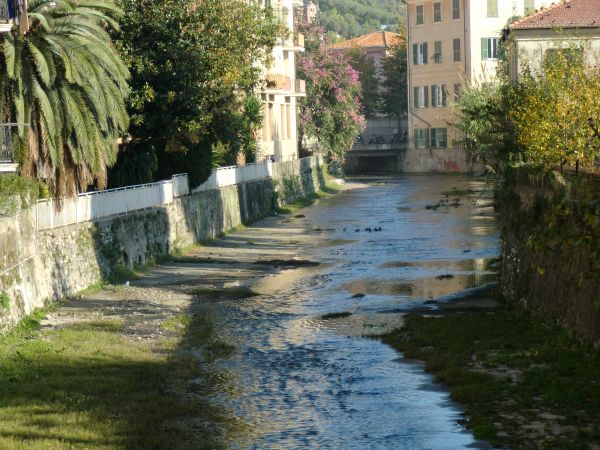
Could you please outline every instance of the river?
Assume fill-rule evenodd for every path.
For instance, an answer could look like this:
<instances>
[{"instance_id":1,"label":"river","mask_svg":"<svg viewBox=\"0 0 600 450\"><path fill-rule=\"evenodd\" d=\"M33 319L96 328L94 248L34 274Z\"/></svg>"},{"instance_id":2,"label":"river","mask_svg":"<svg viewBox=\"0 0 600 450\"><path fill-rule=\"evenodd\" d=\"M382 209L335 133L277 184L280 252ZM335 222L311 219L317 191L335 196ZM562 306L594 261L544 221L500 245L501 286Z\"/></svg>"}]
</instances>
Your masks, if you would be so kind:
<instances>
[{"instance_id":1,"label":"river","mask_svg":"<svg viewBox=\"0 0 600 450\"><path fill-rule=\"evenodd\" d=\"M418 363L407 361L389 347L368 336L400 324L404 313L415 307L435 309L441 303L451 301L495 280L485 262L499 253L499 239L489 190L472 205L485 183L480 180L443 175L370 180L360 189L350 189L283 220L281 226L314 237L314 245L303 245L300 258L321 263L317 266L284 270L258 281L253 288L263 295L240 301L211 302L210 310L219 338L236 346L230 356L213 362L219 374L210 399L226 409L242 426L230 445L234 448L449 449L484 446L459 424L461 411L441 386L437 385ZM323 319L322 315L340 312L352 313L349 317Z\"/></svg>"}]
</instances>

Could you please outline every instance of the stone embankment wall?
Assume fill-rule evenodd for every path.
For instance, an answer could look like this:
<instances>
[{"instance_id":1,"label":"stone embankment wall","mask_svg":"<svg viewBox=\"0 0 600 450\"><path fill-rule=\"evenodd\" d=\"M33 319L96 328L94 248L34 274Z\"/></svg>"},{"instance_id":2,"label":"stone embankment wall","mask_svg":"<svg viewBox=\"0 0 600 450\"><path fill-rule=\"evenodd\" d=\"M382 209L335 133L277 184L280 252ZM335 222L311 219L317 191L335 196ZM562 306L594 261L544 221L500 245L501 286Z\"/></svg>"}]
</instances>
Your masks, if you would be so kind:
<instances>
[{"instance_id":1,"label":"stone embankment wall","mask_svg":"<svg viewBox=\"0 0 600 450\"><path fill-rule=\"evenodd\" d=\"M171 204L127 215L39 232L36 228L32 210L24 209L10 216L0 216L0 331L5 331L34 310L62 298L69 297L114 275L125 267L132 268L153 262L180 248L214 238L224 232L259 219L271 213L275 203L285 204L316 192L325 185L326 172L321 160L315 157L277 164L272 178L249 182L200 192L175 199Z\"/></svg>"},{"instance_id":2,"label":"stone embankment wall","mask_svg":"<svg viewBox=\"0 0 600 450\"><path fill-rule=\"evenodd\" d=\"M556 321L584 340L600 347L600 178L591 176L567 176L556 173L545 175L529 170L521 169L507 173L505 183L498 192L503 234L503 254L502 287L506 297L527 309Z\"/></svg>"}]
</instances>

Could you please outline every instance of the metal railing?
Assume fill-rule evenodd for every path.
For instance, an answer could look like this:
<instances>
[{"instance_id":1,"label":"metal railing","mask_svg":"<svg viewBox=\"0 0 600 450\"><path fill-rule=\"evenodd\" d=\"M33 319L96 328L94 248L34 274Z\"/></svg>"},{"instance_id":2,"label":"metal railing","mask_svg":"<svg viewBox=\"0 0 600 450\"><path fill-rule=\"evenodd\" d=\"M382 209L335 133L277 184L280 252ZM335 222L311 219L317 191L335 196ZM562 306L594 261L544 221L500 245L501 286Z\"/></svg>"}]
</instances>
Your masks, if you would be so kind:
<instances>
[{"instance_id":1,"label":"metal railing","mask_svg":"<svg viewBox=\"0 0 600 450\"><path fill-rule=\"evenodd\" d=\"M12 124L0 124L0 164L10 164L14 163L14 152L12 143L12 139L11 130L16 126Z\"/></svg>"},{"instance_id":2,"label":"metal railing","mask_svg":"<svg viewBox=\"0 0 600 450\"><path fill-rule=\"evenodd\" d=\"M93 192L83 193L72 199L63 199L60 210L57 210L54 199L40 201L33 207L37 230L41 231L74 224L96 220L129 213L149 208L154 208L172 203L173 199L189 193L188 180L187 174L173 175L172 180Z\"/></svg>"},{"instance_id":3,"label":"metal railing","mask_svg":"<svg viewBox=\"0 0 600 450\"><path fill-rule=\"evenodd\" d=\"M408 141L408 137L407 133L396 133L392 134L383 134L359 135L355 142L355 145L367 146L372 145L383 145L407 143Z\"/></svg>"}]
</instances>

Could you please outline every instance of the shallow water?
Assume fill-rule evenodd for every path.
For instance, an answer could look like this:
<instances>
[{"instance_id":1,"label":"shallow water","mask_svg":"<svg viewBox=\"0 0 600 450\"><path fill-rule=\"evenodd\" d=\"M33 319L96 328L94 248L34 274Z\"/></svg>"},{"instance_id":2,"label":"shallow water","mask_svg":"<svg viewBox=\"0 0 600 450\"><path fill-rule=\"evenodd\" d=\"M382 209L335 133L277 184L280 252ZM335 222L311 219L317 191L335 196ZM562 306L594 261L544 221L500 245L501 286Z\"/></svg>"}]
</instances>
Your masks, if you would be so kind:
<instances>
[{"instance_id":1,"label":"shallow water","mask_svg":"<svg viewBox=\"0 0 600 450\"><path fill-rule=\"evenodd\" d=\"M458 424L460 410L419 364L406 361L396 352L376 339L357 336L378 328L381 321L401 314L414 307L459 297L462 292L491 282L495 279L486 261L498 254L499 244L495 219L489 196L485 194L476 208L470 205L476 195L462 198L459 205L425 209L445 198L441 193L454 187L481 191L484 182L449 176L408 176L372 182L368 188L351 190L320 203L306 212L301 222L325 233L330 243L309 248L302 257L324 263L321 267L304 269L305 276L291 285L281 284L276 292L242 301L211 304L211 311L220 338L234 344L237 350L231 356L216 363L228 389L213 389L212 399L227 408L233 416L246 425L233 442L233 448L455 449L478 446L471 434ZM349 310L358 320L320 320L322 314ZM351 333L347 329L363 327Z\"/></svg>"}]
</instances>

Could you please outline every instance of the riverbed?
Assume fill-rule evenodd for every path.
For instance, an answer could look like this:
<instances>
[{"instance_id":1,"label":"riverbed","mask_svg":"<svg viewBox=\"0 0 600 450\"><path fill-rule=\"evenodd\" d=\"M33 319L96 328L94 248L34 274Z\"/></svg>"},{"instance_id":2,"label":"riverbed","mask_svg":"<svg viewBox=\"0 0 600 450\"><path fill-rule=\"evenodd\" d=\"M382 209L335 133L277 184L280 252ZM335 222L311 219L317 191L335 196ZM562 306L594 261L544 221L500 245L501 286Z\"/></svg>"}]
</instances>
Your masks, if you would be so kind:
<instances>
[{"instance_id":1,"label":"riverbed","mask_svg":"<svg viewBox=\"0 0 600 450\"><path fill-rule=\"evenodd\" d=\"M211 405L220 412L218 420L191 421L198 446L209 433L211 441L232 448L450 449L484 447L460 424L461 410L418 364L407 360L374 337L401 325L404 313L416 309L432 312L458 304L486 305L486 289L496 281L490 262L499 252L499 241L490 188L483 179L438 175L367 179L347 183L345 191L288 215L271 217L195 249L168 264L160 265L140 280L132 280L129 287L94 293L61 309L46 322L46 327L61 327L97 314L125 321L124 333L132 339L158 342L170 334L161 324L180 313L199 315L210 320L212 353L193 351L197 363L211 376L187 381L203 404Z\"/></svg>"}]
</instances>

